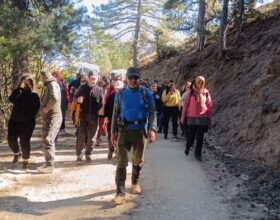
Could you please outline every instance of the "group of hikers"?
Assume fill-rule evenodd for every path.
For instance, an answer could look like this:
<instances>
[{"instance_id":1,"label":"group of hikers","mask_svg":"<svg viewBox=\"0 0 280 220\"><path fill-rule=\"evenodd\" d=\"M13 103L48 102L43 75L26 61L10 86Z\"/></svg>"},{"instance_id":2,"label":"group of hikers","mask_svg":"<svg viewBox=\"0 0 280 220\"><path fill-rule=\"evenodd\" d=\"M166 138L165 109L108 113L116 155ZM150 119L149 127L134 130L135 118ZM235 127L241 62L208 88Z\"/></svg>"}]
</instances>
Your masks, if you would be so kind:
<instances>
[{"instance_id":1,"label":"group of hikers","mask_svg":"<svg viewBox=\"0 0 280 220\"><path fill-rule=\"evenodd\" d=\"M102 141L101 137L107 134L109 147L108 152L108 159L111 161L114 151L116 155L116 174L115 178L116 190L116 196L113 201L115 205L123 204L125 200L125 184L127 173L126 168L128 164L128 154L132 149L132 193L140 194L142 190L139 184L140 175L144 160L144 155L147 142L153 143L156 138L156 133L164 133L164 138L167 139L170 117L172 121L173 138L178 138L178 121L180 121L181 135L187 137L185 152L187 156L196 138L195 158L200 162L204 135L211 123L212 103L209 92L205 87L205 77L199 76L191 82L186 82L180 92L176 87L174 82L165 80L161 84L156 80L151 83L141 80L139 68L131 67L127 69L125 80L122 78L122 74L112 73L110 77L101 77L97 71L79 72L74 80L68 85L62 80L59 72L41 71L41 78L44 84L44 90L41 97L35 92L33 80L30 75L23 75L18 85L8 99L14 104L8 126L8 144L14 154L13 163L17 163L22 155L23 163L23 169L27 169L30 155L30 142L36 123L36 118L39 111L43 117L42 138L42 148L45 158L45 165L37 168L39 173L53 173L55 164L55 146L58 135L65 135L65 120L67 108L76 128L76 151L77 161L81 162L85 156L86 162L90 162L93 149L95 145L99 145Z\"/></svg>"}]
</instances>

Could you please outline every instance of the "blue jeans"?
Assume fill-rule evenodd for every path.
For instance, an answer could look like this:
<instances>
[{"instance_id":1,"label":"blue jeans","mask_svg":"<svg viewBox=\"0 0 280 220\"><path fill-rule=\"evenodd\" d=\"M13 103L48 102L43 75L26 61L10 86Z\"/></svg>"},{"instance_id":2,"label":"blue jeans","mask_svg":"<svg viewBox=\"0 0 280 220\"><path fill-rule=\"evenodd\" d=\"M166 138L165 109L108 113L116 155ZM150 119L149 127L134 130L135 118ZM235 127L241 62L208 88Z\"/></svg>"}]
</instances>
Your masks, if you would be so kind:
<instances>
[{"instance_id":1,"label":"blue jeans","mask_svg":"<svg viewBox=\"0 0 280 220\"><path fill-rule=\"evenodd\" d=\"M162 124L163 116L163 112L157 112L157 126L159 129L160 131L162 128Z\"/></svg>"}]
</instances>

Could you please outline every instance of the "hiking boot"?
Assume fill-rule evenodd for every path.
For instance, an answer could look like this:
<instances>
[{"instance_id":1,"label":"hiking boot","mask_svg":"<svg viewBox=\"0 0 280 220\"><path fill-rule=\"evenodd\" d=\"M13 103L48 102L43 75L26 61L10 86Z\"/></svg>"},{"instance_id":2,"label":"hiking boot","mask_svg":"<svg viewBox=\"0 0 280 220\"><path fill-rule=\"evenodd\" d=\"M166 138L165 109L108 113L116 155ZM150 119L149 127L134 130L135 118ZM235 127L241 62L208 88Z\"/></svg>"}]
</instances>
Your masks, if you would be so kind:
<instances>
[{"instance_id":1,"label":"hiking boot","mask_svg":"<svg viewBox=\"0 0 280 220\"><path fill-rule=\"evenodd\" d=\"M78 155L76 160L77 162L81 162L83 158L83 154L79 154L81 155Z\"/></svg>"},{"instance_id":2,"label":"hiking boot","mask_svg":"<svg viewBox=\"0 0 280 220\"><path fill-rule=\"evenodd\" d=\"M189 148L187 146L185 149L185 155L187 155L188 157L189 153Z\"/></svg>"},{"instance_id":3,"label":"hiking boot","mask_svg":"<svg viewBox=\"0 0 280 220\"><path fill-rule=\"evenodd\" d=\"M142 192L141 186L138 184L133 184L132 187L132 193L135 194L141 194Z\"/></svg>"},{"instance_id":4,"label":"hiking boot","mask_svg":"<svg viewBox=\"0 0 280 220\"><path fill-rule=\"evenodd\" d=\"M42 174L44 174L53 173L54 169L54 167L49 165L45 165L41 167L39 167L38 166L37 171Z\"/></svg>"},{"instance_id":5,"label":"hiking boot","mask_svg":"<svg viewBox=\"0 0 280 220\"><path fill-rule=\"evenodd\" d=\"M125 202L125 196L120 194L121 195L116 195L114 199L112 201L115 206L124 204Z\"/></svg>"},{"instance_id":6,"label":"hiking boot","mask_svg":"<svg viewBox=\"0 0 280 220\"><path fill-rule=\"evenodd\" d=\"M167 139L167 134L164 134L164 139Z\"/></svg>"},{"instance_id":7,"label":"hiking boot","mask_svg":"<svg viewBox=\"0 0 280 220\"><path fill-rule=\"evenodd\" d=\"M18 162L21 155L20 151L19 153L15 154L14 153L14 157L12 163L14 164Z\"/></svg>"},{"instance_id":8,"label":"hiking boot","mask_svg":"<svg viewBox=\"0 0 280 220\"><path fill-rule=\"evenodd\" d=\"M107 160L111 160L113 155L113 151L109 150L107 158L109 159Z\"/></svg>"},{"instance_id":9,"label":"hiking boot","mask_svg":"<svg viewBox=\"0 0 280 220\"><path fill-rule=\"evenodd\" d=\"M202 162L202 158L201 155L196 155L195 157L197 161Z\"/></svg>"},{"instance_id":10,"label":"hiking boot","mask_svg":"<svg viewBox=\"0 0 280 220\"><path fill-rule=\"evenodd\" d=\"M86 162L91 162L92 161L91 156L92 155L86 155Z\"/></svg>"},{"instance_id":11,"label":"hiking boot","mask_svg":"<svg viewBox=\"0 0 280 220\"><path fill-rule=\"evenodd\" d=\"M22 167L23 169L27 169L28 167L28 161L23 161L23 166Z\"/></svg>"}]
</instances>

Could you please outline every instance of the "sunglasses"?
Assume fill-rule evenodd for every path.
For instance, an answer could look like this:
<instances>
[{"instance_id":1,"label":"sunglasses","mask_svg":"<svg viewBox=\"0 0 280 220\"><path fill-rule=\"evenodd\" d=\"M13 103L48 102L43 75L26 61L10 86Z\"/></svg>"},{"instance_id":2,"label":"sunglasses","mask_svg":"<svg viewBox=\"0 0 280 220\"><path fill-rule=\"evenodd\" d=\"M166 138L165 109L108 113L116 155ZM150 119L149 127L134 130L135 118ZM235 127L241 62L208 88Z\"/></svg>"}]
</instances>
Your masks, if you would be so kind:
<instances>
[{"instance_id":1,"label":"sunglasses","mask_svg":"<svg viewBox=\"0 0 280 220\"><path fill-rule=\"evenodd\" d=\"M133 76L129 76L128 79L129 80L139 80L139 76L135 76L137 75Z\"/></svg>"}]
</instances>

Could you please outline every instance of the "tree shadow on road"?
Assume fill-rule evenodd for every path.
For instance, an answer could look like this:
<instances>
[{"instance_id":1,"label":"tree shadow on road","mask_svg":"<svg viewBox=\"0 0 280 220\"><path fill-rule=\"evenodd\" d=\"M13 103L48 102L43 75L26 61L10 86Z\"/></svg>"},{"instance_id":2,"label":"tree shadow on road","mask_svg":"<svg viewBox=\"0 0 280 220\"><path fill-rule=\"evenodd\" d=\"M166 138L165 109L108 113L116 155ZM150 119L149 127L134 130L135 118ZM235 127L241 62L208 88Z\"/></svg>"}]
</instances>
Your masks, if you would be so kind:
<instances>
[{"instance_id":1,"label":"tree shadow on road","mask_svg":"<svg viewBox=\"0 0 280 220\"><path fill-rule=\"evenodd\" d=\"M96 206L100 210L107 210L113 208L112 203L108 201L91 201L98 197L101 197L113 194L116 190L108 190L110 191L105 191L92 194L84 196L65 199L53 201L43 202L37 202L29 201L26 197L12 196L0 197L0 212L3 211L11 212L19 214L28 214L36 216L40 216L47 215L51 210L68 207L74 208L72 207L77 206Z\"/></svg>"}]
</instances>

